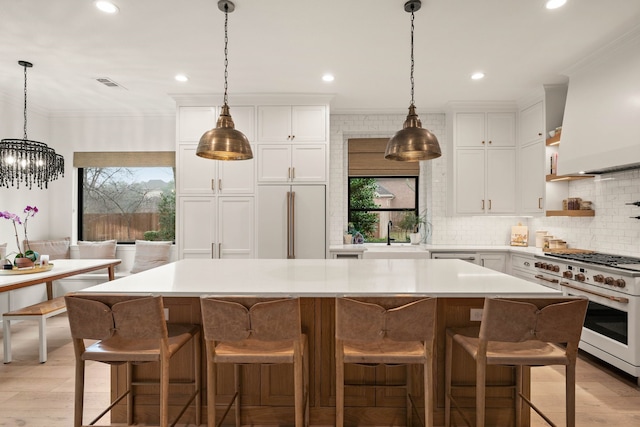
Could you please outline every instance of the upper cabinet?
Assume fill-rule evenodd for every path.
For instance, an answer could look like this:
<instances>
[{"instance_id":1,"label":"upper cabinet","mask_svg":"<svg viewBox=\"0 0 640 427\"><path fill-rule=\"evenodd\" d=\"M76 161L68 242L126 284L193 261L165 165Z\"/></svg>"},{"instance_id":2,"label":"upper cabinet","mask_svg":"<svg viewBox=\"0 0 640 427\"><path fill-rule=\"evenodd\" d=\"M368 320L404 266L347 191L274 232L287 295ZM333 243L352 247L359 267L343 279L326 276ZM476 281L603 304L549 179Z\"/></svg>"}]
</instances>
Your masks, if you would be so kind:
<instances>
[{"instance_id":1,"label":"upper cabinet","mask_svg":"<svg viewBox=\"0 0 640 427\"><path fill-rule=\"evenodd\" d=\"M519 109L519 151L518 172L520 212L524 214L543 214L545 205L545 182L540 178L544 175L545 165L545 135L544 100L538 99L531 104Z\"/></svg>"},{"instance_id":2,"label":"upper cabinet","mask_svg":"<svg viewBox=\"0 0 640 427\"><path fill-rule=\"evenodd\" d=\"M511 111L502 111L498 112L456 112L452 113L453 143L453 156L450 156L453 169L453 186L449 187L453 193L449 199L452 204L450 208L453 213L461 215L478 214L515 214L516 207L516 113Z\"/></svg>"},{"instance_id":3,"label":"upper cabinet","mask_svg":"<svg viewBox=\"0 0 640 427\"><path fill-rule=\"evenodd\" d=\"M220 113L220 107L198 107L184 106L178 108L179 118L177 125L178 142L198 142L205 132L216 127L217 120ZM251 142L255 141L255 106L230 106L230 113L234 121L235 129L241 131Z\"/></svg>"},{"instance_id":4,"label":"upper cabinet","mask_svg":"<svg viewBox=\"0 0 640 427\"><path fill-rule=\"evenodd\" d=\"M457 148L471 147L475 148L480 147L514 147L516 142L515 139L515 114L510 112L505 113L497 112L491 113L457 113L455 116L456 125L455 126L455 143Z\"/></svg>"},{"instance_id":5,"label":"upper cabinet","mask_svg":"<svg viewBox=\"0 0 640 427\"><path fill-rule=\"evenodd\" d=\"M258 142L325 142L327 138L326 129L327 118L326 117L326 107L321 105L287 106L276 105L278 106L258 106Z\"/></svg>"}]
</instances>

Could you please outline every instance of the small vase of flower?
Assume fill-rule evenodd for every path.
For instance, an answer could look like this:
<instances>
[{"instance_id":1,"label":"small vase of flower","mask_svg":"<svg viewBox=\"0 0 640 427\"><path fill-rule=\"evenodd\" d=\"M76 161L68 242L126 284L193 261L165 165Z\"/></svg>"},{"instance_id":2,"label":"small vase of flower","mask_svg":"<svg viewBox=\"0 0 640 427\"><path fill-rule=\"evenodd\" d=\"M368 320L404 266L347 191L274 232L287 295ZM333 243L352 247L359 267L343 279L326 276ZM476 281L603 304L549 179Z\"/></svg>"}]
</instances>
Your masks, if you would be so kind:
<instances>
[{"instance_id":1,"label":"small vase of flower","mask_svg":"<svg viewBox=\"0 0 640 427\"><path fill-rule=\"evenodd\" d=\"M4 218L12 221L15 233L16 243L18 251L15 256L14 261L14 265L19 268L33 267L40 254L30 249L28 237L27 228L28 219L38 213L38 208L35 206L26 206L24 210L24 219L21 219L19 215L6 211L0 212L0 218ZM24 234L24 248L21 248L20 241L19 241L17 224L23 226Z\"/></svg>"}]
</instances>

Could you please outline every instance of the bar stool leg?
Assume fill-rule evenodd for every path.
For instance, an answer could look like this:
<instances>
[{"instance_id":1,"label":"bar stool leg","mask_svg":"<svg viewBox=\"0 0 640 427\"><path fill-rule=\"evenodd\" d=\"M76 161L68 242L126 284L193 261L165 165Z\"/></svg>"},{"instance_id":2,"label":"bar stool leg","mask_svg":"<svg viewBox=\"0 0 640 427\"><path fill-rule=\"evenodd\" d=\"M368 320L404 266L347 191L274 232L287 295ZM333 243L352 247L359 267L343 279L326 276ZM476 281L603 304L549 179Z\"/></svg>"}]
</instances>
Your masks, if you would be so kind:
<instances>
[{"instance_id":1,"label":"bar stool leg","mask_svg":"<svg viewBox=\"0 0 640 427\"><path fill-rule=\"evenodd\" d=\"M452 370L452 338L448 333L446 337L445 362L445 427L451 427L451 392Z\"/></svg>"},{"instance_id":2,"label":"bar stool leg","mask_svg":"<svg viewBox=\"0 0 640 427\"><path fill-rule=\"evenodd\" d=\"M341 340L336 340L336 358L335 356L336 369L336 427L344 427L344 361L342 351L338 350L339 346L343 346Z\"/></svg>"},{"instance_id":3,"label":"bar stool leg","mask_svg":"<svg viewBox=\"0 0 640 427\"><path fill-rule=\"evenodd\" d=\"M241 398L240 394L241 390L241 370L239 364L234 364L234 380L236 397L235 398L235 421L236 427L241 427Z\"/></svg>"}]
</instances>

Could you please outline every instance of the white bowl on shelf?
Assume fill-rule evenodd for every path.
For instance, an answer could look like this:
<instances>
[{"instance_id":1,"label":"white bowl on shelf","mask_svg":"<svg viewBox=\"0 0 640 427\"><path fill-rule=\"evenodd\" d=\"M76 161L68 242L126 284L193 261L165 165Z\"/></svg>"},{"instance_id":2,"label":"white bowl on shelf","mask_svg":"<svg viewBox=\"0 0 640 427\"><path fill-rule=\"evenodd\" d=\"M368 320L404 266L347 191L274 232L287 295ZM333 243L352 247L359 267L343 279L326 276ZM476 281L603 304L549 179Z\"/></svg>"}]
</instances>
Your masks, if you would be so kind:
<instances>
[{"instance_id":1,"label":"white bowl on shelf","mask_svg":"<svg viewBox=\"0 0 640 427\"><path fill-rule=\"evenodd\" d=\"M549 137L553 138L555 136L556 132L557 131L553 130L548 132L549 136Z\"/></svg>"}]
</instances>

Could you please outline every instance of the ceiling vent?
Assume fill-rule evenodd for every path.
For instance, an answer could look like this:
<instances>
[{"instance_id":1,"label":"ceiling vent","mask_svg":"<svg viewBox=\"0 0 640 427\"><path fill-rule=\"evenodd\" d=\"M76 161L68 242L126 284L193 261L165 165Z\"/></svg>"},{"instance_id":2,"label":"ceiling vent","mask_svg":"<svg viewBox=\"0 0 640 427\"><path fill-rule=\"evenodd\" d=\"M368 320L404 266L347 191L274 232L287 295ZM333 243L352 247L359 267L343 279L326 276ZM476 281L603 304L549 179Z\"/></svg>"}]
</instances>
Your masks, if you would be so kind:
<instances>
[{"instance_id":1,"label":"ceiling vent","mask_svg":"<svg viewBox=\"0 0 640 427\"><path fill-rule=\"evenodd\" d=\"M96 78L96 81L108 87L116 87L126 89L121 85L108 78L104 77L105 78Z\"/></svg>"}]
</instances>

